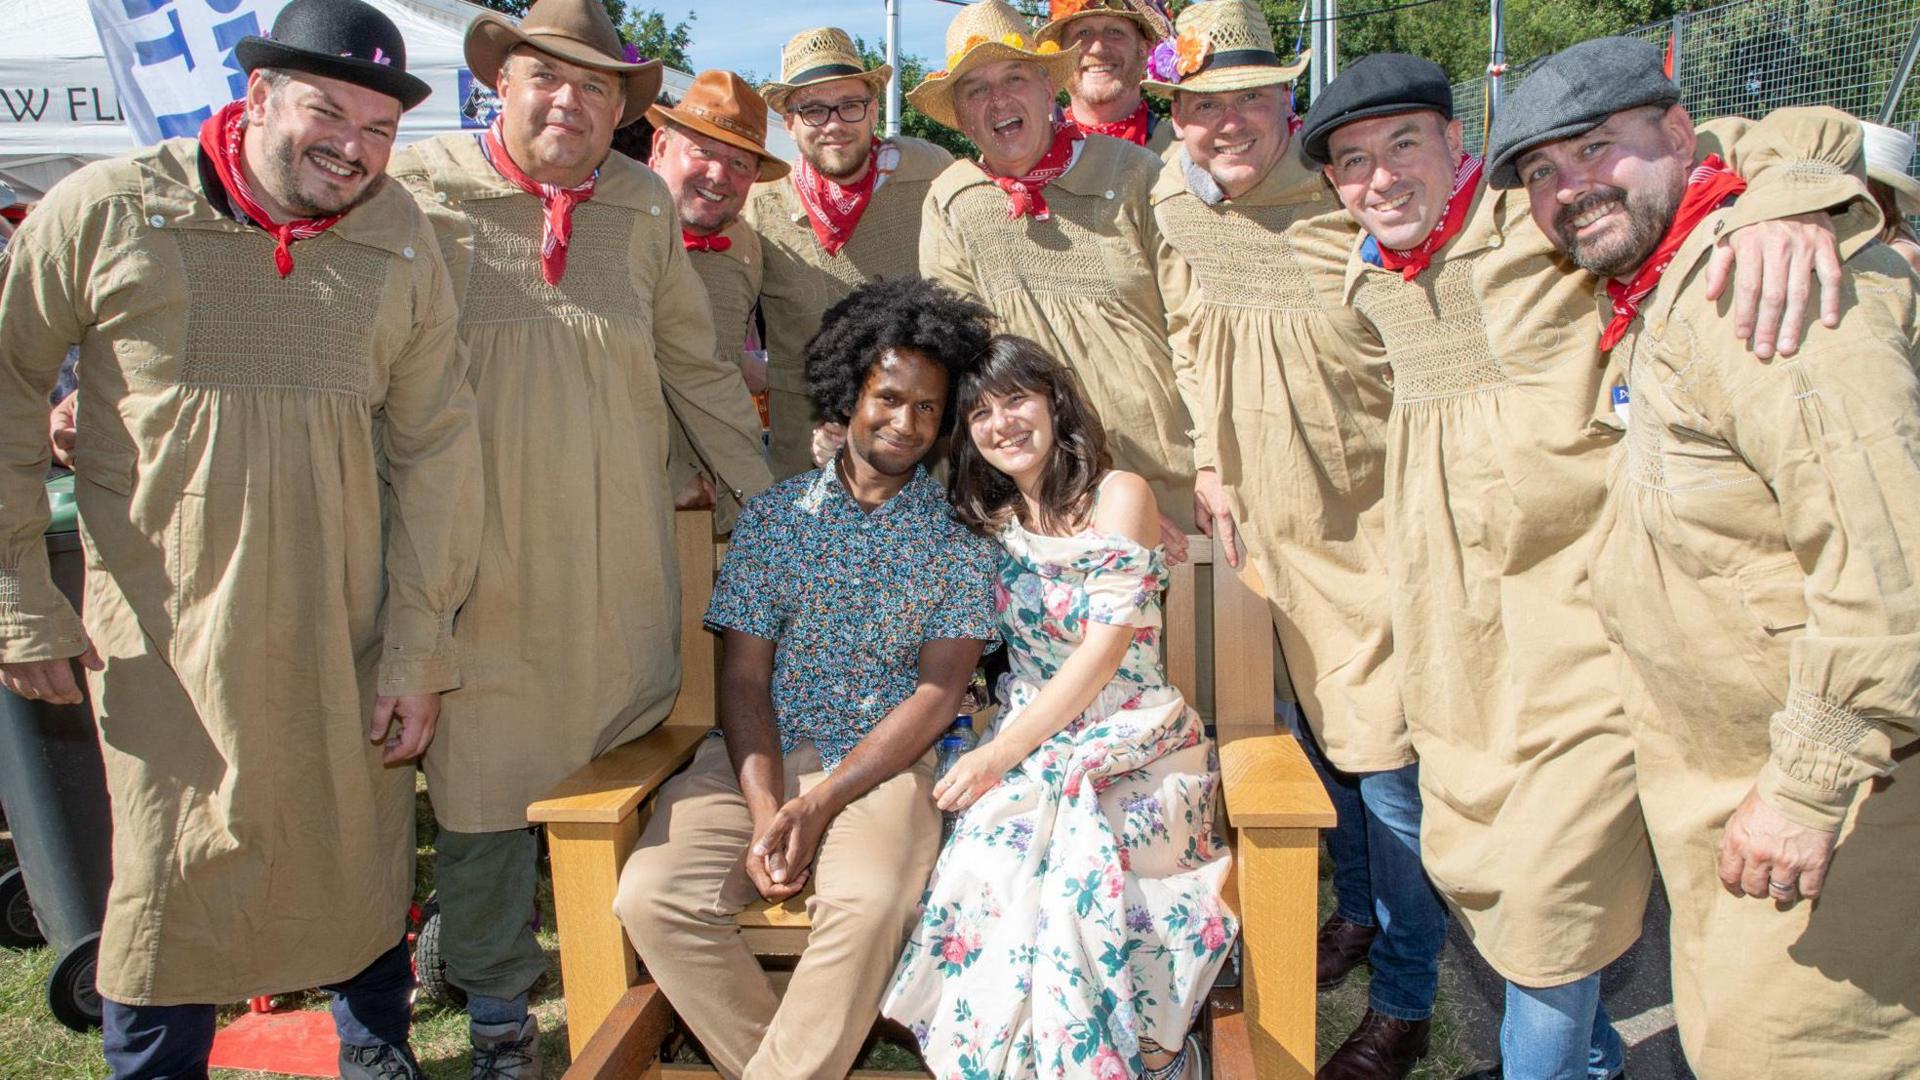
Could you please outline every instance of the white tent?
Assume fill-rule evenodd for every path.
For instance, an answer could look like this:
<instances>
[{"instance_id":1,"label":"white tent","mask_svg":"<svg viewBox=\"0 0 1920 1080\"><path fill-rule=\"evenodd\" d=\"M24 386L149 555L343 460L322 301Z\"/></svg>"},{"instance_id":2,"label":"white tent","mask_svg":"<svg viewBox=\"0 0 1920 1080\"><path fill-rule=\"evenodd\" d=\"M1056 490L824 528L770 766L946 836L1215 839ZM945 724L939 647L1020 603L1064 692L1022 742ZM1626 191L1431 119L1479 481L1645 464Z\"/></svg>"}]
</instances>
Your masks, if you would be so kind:
<instances>
[{"instance_id":1,"label":"white tent","mask_svg":"<svg viewBox=\"0 0 1920 1080\"><path fill-rule=\"evenodd\" d=\"M0 151L0 179L29 201L87 161L126 152L134 144L119 107L111 70L89 12L88 0L0 0ZM432 97L407 115L401 126L401 142L481 126L490 106L488 92L474 84L464 62L462 42L468 22L486 9L463 0L369 0L395 20L408 44L408 69L434 87ZM791 160L795 148L775 116L770 124L769 149ZM666 92L678 99L691 85L691 76L669 69L665 82Z\"/></svg>"}]
</instances>

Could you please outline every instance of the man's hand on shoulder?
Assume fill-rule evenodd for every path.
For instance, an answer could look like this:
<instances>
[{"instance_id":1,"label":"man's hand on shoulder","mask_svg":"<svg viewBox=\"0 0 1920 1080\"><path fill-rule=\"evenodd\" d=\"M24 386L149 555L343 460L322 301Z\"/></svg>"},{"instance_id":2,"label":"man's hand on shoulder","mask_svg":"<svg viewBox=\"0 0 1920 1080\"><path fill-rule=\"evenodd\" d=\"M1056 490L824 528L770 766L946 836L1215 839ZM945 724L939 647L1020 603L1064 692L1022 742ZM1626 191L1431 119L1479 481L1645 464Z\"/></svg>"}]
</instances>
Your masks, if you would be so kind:
<instances>
[{"instance_id":1,"label":"man's hand on shoulder","mask_svg":"<svg viewBox=\"0 0 1920 1080\"><path fill-rule=\"evenodd\" d=\"M1820 322L1829 329L1839 325L1842 280L1840 255L1830 216L1821 212L1747 225L1716 241L1707 272L1707 299L1718 300L1731 280L1734 287L1733 334L1741 340L1751 340L1756 357L1792 356L1799 347L1805 330L1813 279L1818 278L1821 288Z\"/></svg>"}]
</instances>

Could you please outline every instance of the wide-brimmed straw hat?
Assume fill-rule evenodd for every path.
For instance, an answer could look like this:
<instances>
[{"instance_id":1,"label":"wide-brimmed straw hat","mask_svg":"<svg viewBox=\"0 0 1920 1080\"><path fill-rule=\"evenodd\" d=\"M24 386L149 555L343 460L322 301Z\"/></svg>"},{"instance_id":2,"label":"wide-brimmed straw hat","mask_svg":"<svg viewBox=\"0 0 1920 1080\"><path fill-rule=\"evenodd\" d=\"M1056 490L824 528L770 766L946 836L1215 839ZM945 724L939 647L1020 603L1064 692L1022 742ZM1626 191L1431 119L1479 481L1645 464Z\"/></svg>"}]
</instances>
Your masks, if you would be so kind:
<instances>
[{"instance_id":1,"label":"wide-brimmed straw hat","mask_svg":"<svg viewBox=\"0 0 1920 1080\"><path fill-rule=\"evenodd\" d=\"M953 89L965 75L982 66L1005 60L1024 60L1043 66L1054 90L1062 90L1078 66L1079 46L1062 47L1057 41L1038 41L1030 25L1004 0L981 0L965 7L955 16L946 33L946 69L930 73L907 97L912 106L940 124L958 130L959 126L952 102Z\"/></svg>"},{"instance_id":2,"label":"wide-brimmed straw hat","mask_svg":"<svg viewBox=\"0 0 1920 1080\"><path fill-rule=\"evenodd\" d=\"M792 92L805 86L847 78L860 78L876 98L883 95L892 75L892 66L883 63L871 69L863 68L863 60L848 34L844 30L833 27L822 27L803 31L790 39L783 48L781 80L761 85L759 92L774 111L786 114L786 100Z\"/></svg>"},{"instance_id":3,"label":"wide-brimmed straw hat","mask_svg":"<svg viewBox=\"0 0 1920 1080\"><path fill-rule=\"evenodd\" d=\"M647 110L646 117L656 127L676 125L760 156L759 181L776 180L788 174L789 166L766 149L767 109L764 99L736 74L722 70L709 70L699 74L686 94L677 105L669 106L656 103Z\"/></svg>"},{"instance_id":4,"label":"wide-brimmed straw hat","mask_svg":"<svg viewBox=\"0 0 1920 1080\"><path fill-rule=\"evenodd\" d=\"M517 26L505 17L488 11L476 17L466 33L464 53L472 75L488 88L497 90L498 74L508 54L517 46L525 45L569 63L622 76L625 83L625 109L616 126L623 127L639 119L655 101L664 77L660 61L633 61L600 0L537 0Z\"/></svg>"},{"instance_id":5,"label":"wide-brimmed straw hat","mask_svg":"<svg viewBox=\"0 0 1920 1080\"><path fill-rule=\"evenodd\" d=\"M336 79L394 97L406 111L411 110L432 93L429 84L407 72L406 44L400 31L388 16L361 0L295 0L280 11L268 35L242 37L234 46L235 58L246 73L261 68L302 72Z\"/></svg>"},{"instance_id":6,"label":"wide-brimmed straw hat","mask_svg":"<svg viewBox=\"0 0 1920 1080\"><path fill-rule=\"evenodd\" d=\"M1174 39L1157 47L1149 62L1149 74L1141 86L1158 96L1171 98L1176 92L1216 93L1292 83L1308 66L1308 52L1303 50L1297 60L1286 64L1277 53L1269 26L1260 8L1249 0L1209 0L1191 5L1180 14Z\"/></svg>"},{"instance_id":7,"label":"wide-brimmed straw hat","mask_svg":"<svg viewBox=\"0 0 1920 1080\"><path fill-rule=\"evenodd\" d=\"M1885 184L1894 191L1897 208L1907 216L1920 216L1920 182L1907 171L1913 158L1916 143L1915 136L1905 131L1862 120L1863 140L1863 155L1869 179Z\"/></svg>"},{"instance_id":8,"label":"wide-brimmed straw hat","mask_svg":"<svg viewBox=\"0 0 1920 1080\"><path fill-rule=\"evenodd\" d=\"M1066 44L1066 35L1071 24L1086 17L1103 16L1126 18L1137 25L1150 45L1174 34L1173 22L1166 13L1164 4L1158 0L1049 0L1048 19L1035 33L1037 40Z\"/></svg>"}]
</instances>

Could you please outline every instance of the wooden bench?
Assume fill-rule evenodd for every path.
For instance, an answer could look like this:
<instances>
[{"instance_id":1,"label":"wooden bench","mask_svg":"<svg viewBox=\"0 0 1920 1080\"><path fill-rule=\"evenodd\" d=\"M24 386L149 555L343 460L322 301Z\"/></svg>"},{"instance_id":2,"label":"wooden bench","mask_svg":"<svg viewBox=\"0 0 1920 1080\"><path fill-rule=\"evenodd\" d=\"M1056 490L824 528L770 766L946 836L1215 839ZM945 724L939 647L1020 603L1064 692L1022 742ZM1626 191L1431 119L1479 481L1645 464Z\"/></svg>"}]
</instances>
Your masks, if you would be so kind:
<instances>
[{"instance_id":1,"label":"wooden bench","mask_svg":"<svg viewBox=\"0 0 1920 1080\"><path fill-rule=\"evenodd\" d=\"M1221 758L1226 811L1236 855L1229 896L1243 923L1240 984L1228 976L1212 991L1205 1019L1218 1080L1283 1080L1312 1077L1315 1063L1315 935L1317 924L1318 830L1335 824L1330 802L1297 743L1274 719L1271 613L1253 572L1231 572L1209 538L1191 537L1192 560L1173 569L1166 603L1164 640L1170 678L1194 701L1200 662L1196 653L1197 567L1210 568L1214 725ZM689 760L714 725L719 640L701 625L723 548L714 541L710 513L690 510L675 515L681 584L682 688L671 716L652 733L604 754L529 807L529 820L548 829L564 994L574 1080L716 1075L710 1068L660 1063L660 1049L672 1026L672 1012L658 988L645 978L612 908L621 868L645 824L650 796ZM757 955L796 957L809 931L805 911L798 897L781 906L757 905L738 918ZM853 1077L918 1076L923 1073L854 1072Z\"/></svg>"}]
</instances>

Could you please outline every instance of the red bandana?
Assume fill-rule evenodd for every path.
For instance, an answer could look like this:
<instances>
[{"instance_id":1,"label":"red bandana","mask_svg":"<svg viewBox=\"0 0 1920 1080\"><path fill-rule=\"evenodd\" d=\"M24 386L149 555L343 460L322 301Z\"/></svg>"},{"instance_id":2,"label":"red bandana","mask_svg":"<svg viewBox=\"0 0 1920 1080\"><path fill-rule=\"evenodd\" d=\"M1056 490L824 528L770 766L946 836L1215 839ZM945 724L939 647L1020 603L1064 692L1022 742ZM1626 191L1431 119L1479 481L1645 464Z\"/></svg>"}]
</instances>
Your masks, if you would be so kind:
<instances>
[{"instance_id":1,"label":"red bandana","mask_svg":"<svg viewBox=\"0 0 1920 1080\"><path fill-rule=\"evenodd\" d=\"M1601 334L1600 347L1603 352L1612 350L1625 335L1644 299L1651 293L1689 235L1707 216L1746 189L1746 183L1738 174L1728 169L1718 154L1710 154L1689 175L1683 197L1668 231L1649 257L1629 281L1608 280L1607 289L1614 315Z\"/></svg>"},{"instance_id":2,"label":"red bandana","mask_svg":"<svg viewBox=\"0 0 1920 1080\"><path fill-rule=\"evenodd\" d=\"M535 182L514 163L506 149L501 134L501 119L497 116L491 126L481 135L482 154L500 175L524 191L540 199L544 208L544 223L541 250L541 275L549 286L557 285L565 273L574 207L591 199L594 193L598 170L582 184L568 188Z\"/></svg>"},{"instance_id":3,"label":"red bandana","mask_svg":"<svg viewBox=\"0 0 1920 1080\"><path fill-rule=\"evenodd\" d=\"M806 211L816 238L829 256L835 256L849 242L860 219L871 200L877 182L882 144L876 139L870 149L869 167L862 178L849 187L819 173L803 155L792 172L793 185Z\"/></svg>"},{"instance_id":4,"label":"red bandana","mask_svg":"<svg viewBox=\"0 0 1920 1080\"><path fill-rule=\"evenodd\" d=\"M1457 234L1464 225L1483 169L1482 158L1463 154L1456 170L1454 185L1441 222L1423 243L1412 249L1403 251L1378 245L1382 267L1402 273L1403 279L1410 282L1429 266L1434 254Z\"/></svg>"},{"instance_id":5,"label":"red bandana","mask_svg":"<svg viewBox=\"0 0 1920 1080\"><path fill-rule=\"evenodd\" d=\"M231 203L248 219L275 238L274 263L280 277L287 278L294 266L289 246L294 241L311 238L329 229L344 217L344 213L313 219L295 219L285 223L276 223L258 203L246 180L241 166L243 133L245 129L245 101L230 102L202 124L199 135L200 148L213 165Z\"/></svg>"},{"instance_id":6,"label":"red bandana","mask_svg":"<svg viewBox=\"0 0 1920 1080\"><path fill-rule=\"evenodd\" d=\"M1149 111L1146 103L1143 99L1137 109L1129 116L1119 121L1108 123L1073 121L1085 132L1105 135L1125 140L1144 147L1149 137Z\"/></svg>"},{"instance_id":7,"label":"red bandana","mask_svg":"<svg viewBox=\"0 0 1920 1080\"><path fill-rule=\"evenodd\" d=\"M700 235L689 232L683 228L682 235L684 249L689 252L697 251L723 253L730 249L732 243L731 239L720 234Z\"/></svg>"},{"instance_id":8,"label":"red bandana","mask_svg":"<svg viewBox=\"0 0 1920 1080\"><path fill-rule=\"evenodd\" d=\"M988 174L994 183L1009 195L1009 220L1031 215L1037 221L1046 221L1051 216L1042 190L1068 170L1075 145L1085 139L1082 130L1070 120L1055 123L1053 142L1050 148L1026 174L1016 178L1002 177Z\"/></svg>"}]
</instances>

